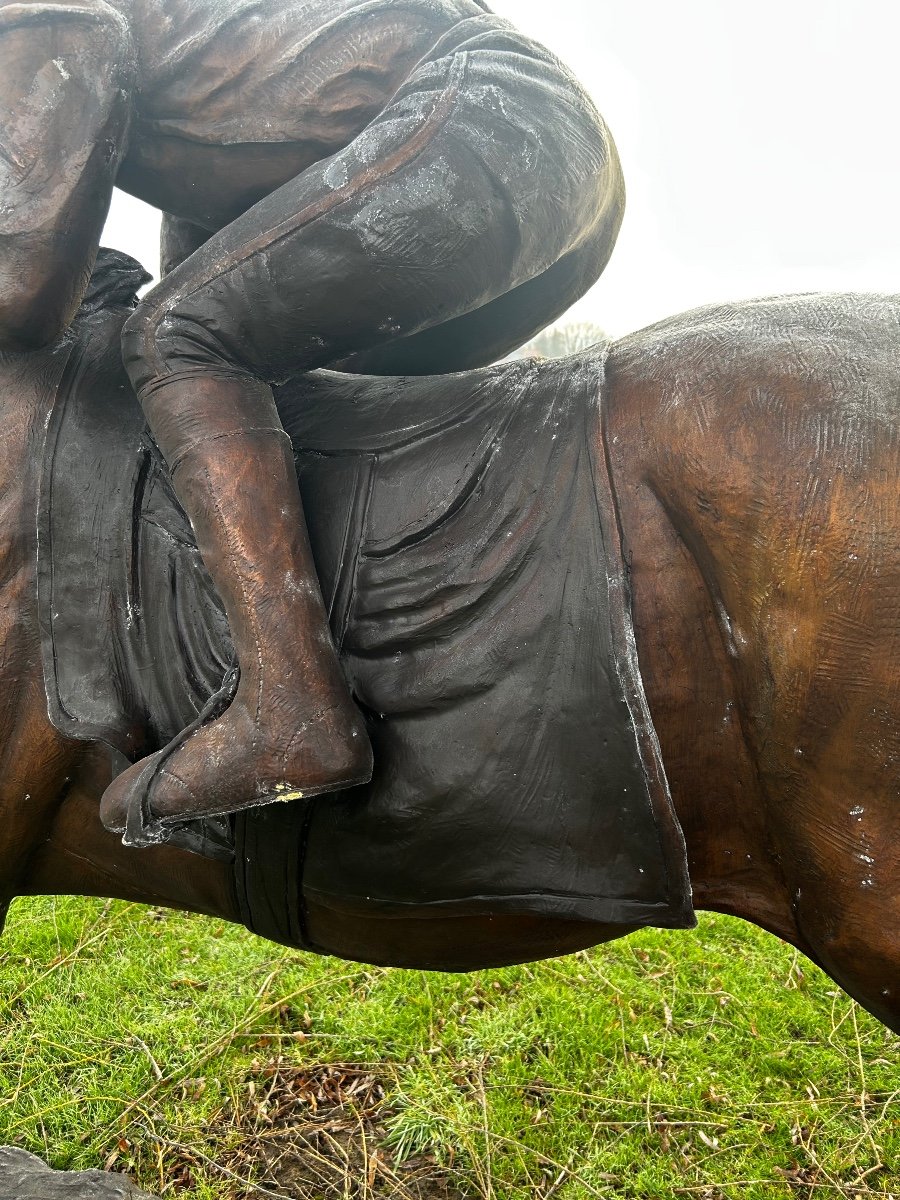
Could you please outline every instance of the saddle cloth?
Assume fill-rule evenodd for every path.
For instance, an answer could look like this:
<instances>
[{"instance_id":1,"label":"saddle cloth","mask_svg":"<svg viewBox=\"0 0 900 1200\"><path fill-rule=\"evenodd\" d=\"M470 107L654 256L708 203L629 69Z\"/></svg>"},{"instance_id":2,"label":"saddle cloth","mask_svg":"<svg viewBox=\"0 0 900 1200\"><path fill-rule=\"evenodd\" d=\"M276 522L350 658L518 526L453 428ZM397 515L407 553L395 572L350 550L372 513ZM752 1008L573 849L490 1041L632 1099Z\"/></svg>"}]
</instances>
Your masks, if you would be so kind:
<instances>
[{"instance_id":1,"label":"saddle cloth","mask_svg":"<svg viewBox=\"0 0 900 1200\"><path fill-rule=\"evenodd\" d=\"M545 914L613 924L688 927L694 924L683 839L675 816L638 670L613 496L598 437L604 354L600 348L558 363L519 362L453 376L396 380L316 372L280 389L279 408L294 445L308 525L336 645L354 694L368 716L377 769L370 785L327 797L281 803L176 828L172 840L197 852L233 858L237 889L247 925L272 939L304 947L303 897L350 914ZM102 740L131 760L164 743L200 713L234 664L227 624L161 460L145 435L140 412L132 396L76 385L60 394L49 433L40 529L41 601L49 708L53 719L68 735Z\"/></svg>"}]
</instances>

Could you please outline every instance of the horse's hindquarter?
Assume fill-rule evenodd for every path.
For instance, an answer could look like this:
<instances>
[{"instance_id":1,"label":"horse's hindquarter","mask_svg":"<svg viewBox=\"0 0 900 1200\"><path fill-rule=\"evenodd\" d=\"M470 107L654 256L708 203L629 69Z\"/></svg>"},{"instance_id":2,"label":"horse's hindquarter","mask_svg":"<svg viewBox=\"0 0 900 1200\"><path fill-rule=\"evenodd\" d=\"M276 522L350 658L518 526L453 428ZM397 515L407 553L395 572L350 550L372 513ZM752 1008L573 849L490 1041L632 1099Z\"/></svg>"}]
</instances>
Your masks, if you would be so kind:
<instances>
[{"instance_id":1,"label":"horse's hindquarter","mask_svg":"<svg viewBox=\"0 0 900 1200\"><path fill-rule=\"evenodd\" d=\"M896 483L900 466L900 302L856 297L806 297L689 314L627 339L613 353L611 374L642 424L641 474L693 559L706 592L705 631L686 635L697 645L714 634L695 667L694 687L709 694L710 682L695 678L701 668L722 673L712 692L736 706L718 714L724 726L736 723L737 772L729 788L744 809L754 793L764 802L764 843L779 864L800 943L871 1007L897 1012L896 981L900 959L900 788L900 651L900 513ZM703 745L697 761L724 771L729 765ZM711 779L685 773L684 786L708 787ZM708 720L702 737L725 745Z\"/></svg>"}]
</instances>

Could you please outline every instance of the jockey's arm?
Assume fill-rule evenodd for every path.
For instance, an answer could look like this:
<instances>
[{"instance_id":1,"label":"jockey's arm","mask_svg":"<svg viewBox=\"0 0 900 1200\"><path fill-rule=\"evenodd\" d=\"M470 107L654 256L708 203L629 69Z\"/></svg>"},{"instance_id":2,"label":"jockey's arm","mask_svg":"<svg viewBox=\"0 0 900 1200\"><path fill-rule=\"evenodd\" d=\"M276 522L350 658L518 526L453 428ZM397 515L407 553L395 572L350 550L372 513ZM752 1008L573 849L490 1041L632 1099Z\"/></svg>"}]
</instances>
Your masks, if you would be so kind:
<instances>
[{"instance_id":1,"label":"jockey's arm","mask_svg":"<svg viewBox=\"0 0 900 1200\"><path fill-rule=\"evenodd\" d=\"M123 17L103 0L27 0L17 3L0 2L0 350L31 350L52 341L72 319L89 280L118 167L126 148L135 67L131 37Z\"/></svg>"}]
</instances>

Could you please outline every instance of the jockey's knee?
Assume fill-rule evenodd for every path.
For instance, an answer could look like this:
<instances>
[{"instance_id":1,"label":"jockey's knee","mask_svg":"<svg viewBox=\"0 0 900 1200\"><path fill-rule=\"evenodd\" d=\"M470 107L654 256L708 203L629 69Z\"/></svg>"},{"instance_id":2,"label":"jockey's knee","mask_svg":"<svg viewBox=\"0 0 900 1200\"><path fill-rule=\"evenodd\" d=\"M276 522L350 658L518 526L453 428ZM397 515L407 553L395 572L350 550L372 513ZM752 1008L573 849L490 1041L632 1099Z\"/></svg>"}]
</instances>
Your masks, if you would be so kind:
<instances>
[{"instance_id":1,"label":"jockey's knee","mask_svg":"<svg viewBox=\"0 0 900 1200\"><path fill-rule=\"evenodd\" d=\"M186 314L169 315L165 305L143 302L123 326L122 345L123 359L149 428L173 475L194 446L244 432L281 429L271 389L233 358L215 350L214 340L207 337L201 319L194 320Z\"/></svg>"},{"instance_id":2,"label":"jockey's knee","mask_svg":"<svg viewBox=\"0 0 900 1200\"><path fill-rule=\"evenodd\" d=\"M487 173L517 227L519 260L538 274L580 246L607 243L606 261L615 242L624 212L625 190L621 166L613 139L601 115L574 76L542 47L519 34L500 32L497 46L478 47L466 55L465 81L449 126L450 134Z\"/></svg>"},{"instance_id":3,"label":"jockey's knee","mask_svg":"<svg viewBox=\"0 0 900 1200\"><path fill-rule=\"evenodd\" d=\"M239 375L249 373L227 353L204 322L202 313L191 306L174 304L171 312L166 304L155 300L152 292L136 309L124 324L122 335L122 349L123 361L136 393L142 398L165 378L190 373L202 374L215 372Z\"/></svg>"}]
</instances>

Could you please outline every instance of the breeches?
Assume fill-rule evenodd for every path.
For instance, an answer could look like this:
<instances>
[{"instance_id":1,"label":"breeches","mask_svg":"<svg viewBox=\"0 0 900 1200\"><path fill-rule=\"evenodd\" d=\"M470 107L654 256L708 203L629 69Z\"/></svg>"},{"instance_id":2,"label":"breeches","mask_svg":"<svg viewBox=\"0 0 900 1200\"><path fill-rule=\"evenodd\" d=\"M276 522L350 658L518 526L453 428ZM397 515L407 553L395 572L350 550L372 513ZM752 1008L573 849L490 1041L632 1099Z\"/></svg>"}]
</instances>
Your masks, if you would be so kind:
<instances>
[{"instance_id":1,"label":"breeches","mask_svg":"<svg viewBox=\"0 0 900 1200\"><path fill-rule=\"evenodd\" d=\"M356 355L357 369L415 373L460 369L493 360L560 314L594 282L609 257L620 224L624 195L615 148L594 106L571 75L550 54L492 15L464 21L440 41L377 118L347 147L276 190L214 236L172 272L144 299L126 326L123 343L126 365L139 393L187 371L246 374L269 383Z\"/></svg>"}]
</instances>

